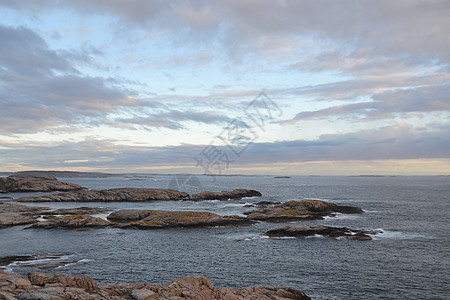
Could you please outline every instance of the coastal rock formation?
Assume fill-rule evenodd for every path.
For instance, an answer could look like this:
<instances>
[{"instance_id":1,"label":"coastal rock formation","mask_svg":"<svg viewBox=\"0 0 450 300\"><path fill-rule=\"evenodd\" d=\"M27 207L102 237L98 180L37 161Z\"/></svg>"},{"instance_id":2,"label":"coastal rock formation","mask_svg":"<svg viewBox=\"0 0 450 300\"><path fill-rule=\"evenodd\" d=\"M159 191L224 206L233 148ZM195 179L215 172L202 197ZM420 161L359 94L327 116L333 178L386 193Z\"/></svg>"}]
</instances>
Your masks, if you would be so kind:
<instances>
[{"instance_id":1,"label":"coastal rock formation","mask_svg":"<svg viewBox=\"0 0 450 300\"><path fill-rule=\"evenodd\" d=\"M91 228L95 228L111 226L111 222L106 221L106 220L88 215L72 215L68 216L64 216L56 217L49 219L45 221L37 222L26 228L56 229L70 229Z\"/></svg>"},{"instance_id":2,"label":"coastal rock formation","mask_svg":"<svg viewBox=\"0 0 450 300\"><path fill-rule=\"evenodd\" d=\"M318 220L323 219L323 217L332 215L338 212L348 214L363 213L361 208L349 206L341 206L321 200L304 200L300 201L291 201L276 205L271 207L245 212L249 219L273 222L282 222L299 221Z\"/></svg>"},{"instance_id":3,"label":"coastal rock formation","mask_svg":"<svg viewBox=\"0 0 450 300\"><path fill-rule=\"evenodd\" d=\"M182 200L189 197L189 194L170 189L135 188L114 188L116 189L100 190L82 190L78 191L53 194L43 196L29 197L23 197L16 200L19 202L132 202L155 201L159 201Z\"/></svg>"},{"instance_id":4,"label":"coastal rock formation","mask_svg":"<svg viewBox=\"0 0 450 300\"><path fill-rule=\"evenodd\" d=\"M370 235L374 235L379 233L375 231L363 230L358 230L350 229L345 227L341 228L318 225L313 225L311 226L290 226L282 227L270 230L266 232L266 235L270 237L302 237L318 235L326 237L331 237L333 238L342 237L353 240L370 240L372 239Z\"/></svg>"},{"instance_id":5,"label":"coastal rock formation","mask_svg":"<svg viewBox=\"0 0 450 300\"><path fill-rule=\"evenodd\" d=\"M0 202L0 228L18 225L24 225L36 223L41 216L45 219L54 218L61 215L78 215L95 214L104 213L110 211L109 209L91 207L69 208L65 208L53 210L47 207L36 207L18 204L10 203ZM67 221L71 219L68 217ZM52 222L56 222L57 219Z\"/></svg>"},{"instance_id":6,"label":"coastal rock formation","mask_svg":"<svg viewBox=\"0 0 450 300\"><path fill-rule=\"evenodd\" d=\"M30 175L14 175L4 178L0 178L0 193L23 192L40 192L63 191L71 191L80 190L84 188L76 184L58 181L56 177L49 175L32 176Z\"/></svg>"},{"instance_id":7,"label":"coastal rock formation","mask_svg":"<svg viewBox=\"0 0 450 300\"><path fill-rule=\"evenodd\" d=\"M170 211L148 210L125 209L113 212L107 218L108 220L88 215L70 215L50 217L46 220L34 223L26 228L53 229L73 229L96 228L110 227L125 228L150 229L190 227L238 226L245 225L250 225L256 222L239 216L220 216L216 214L208 212L188 211Z\"/></svg>"},{"instance_id":8,"label":"coastal rock formation","mask_svg":"<svg viewBox=\"0 0 450 300\"><path fill-rule=\"evenodd\" d=\"M232 191L212 192L207 191L197 194L190 195L187 193L171 189L136 188L117 188L105 190L84 190L32 197L23 197L16 200L19 202L132 202L155 201L165 201L188 200L194 201L211 200L218 200L241 199L245 197L261 196L260 192L252 190L240 189L236 189Z\"/></svg>"},{"instance_id":9,"label":"coastal rock formation","mask_svg":"<svg viewBox=\"0 0 450 300\"><path fill-rule=\"evenodd\" d=\"M205 191L200 193L194 194L190 196L190 200L196 201L207 200L217 200L226 201L231 199L232 200L239 200L246 197L261 197L262 195L261 193L255 190L240 189L236 189L232 191L213 192L207 191Z\"/></svg>"},{"instance_id":10,"label":"coastal rock formation","mask_svg":"<svg viewBox=\"0 0 450 300\"><path fill-rule=\"evenodd\" d=\"M35 222L37 218L39 213L47 208L41 207L32 207L24 205L14 204L10 203L0 202L0 228L5 227L19 225L31 224Z\"/></svg>"},{"instance_id":11,"label":"coastal rock formation","mask_svg":"<svg viewBox=\"0 0 450 300\"><path fill-rule=\"evenodd\" d=\"M27 278L14 274L0 271L0 299L16 300L53 299L88 299L92 300L149 299L192 299L242 300L247 299L269 300L273 299L282 300L294 299L303 300L311 299L303 291L284 287L251 287L236 289L223 287L218 289L213 286L210 280L203 277L185 277L174 280L167 285L157 285L145 283L113 284L100 286L90 277L84 276L61 274L29 273Z\"/></svg>"},{"instance_id":12,"label":"coastal rock formation","mask_svg":"<svg viewBox=\"0 0 450 300\"><path fill-rule=\"evenodd\" d=\"M111 209L99 207L81 207L77 208L64 208L53 210L48 210L40 212L40 216L41 215L45 218L50 218L47 216L64 215L83 215L90 214L88 215L97 214L101 214L106 213L111 211Z\"/></svg>"},{"instance_id":13,"label":"coastal rock formation","mask_svg":"<svg viewBox=\"0 0 450 300\"><path fill-rule=\"evenodd\" d=\"M188 211L173 211L145 210L127 209L113 212L106 218L109 220L116 223L116 226L123 228L127 228L131 227L143 229L171 228L178 227L202 227L225 226L250 225L256 222L238 216L220 216L216 214L208 212Z\"/></svg>"}]
</instances>

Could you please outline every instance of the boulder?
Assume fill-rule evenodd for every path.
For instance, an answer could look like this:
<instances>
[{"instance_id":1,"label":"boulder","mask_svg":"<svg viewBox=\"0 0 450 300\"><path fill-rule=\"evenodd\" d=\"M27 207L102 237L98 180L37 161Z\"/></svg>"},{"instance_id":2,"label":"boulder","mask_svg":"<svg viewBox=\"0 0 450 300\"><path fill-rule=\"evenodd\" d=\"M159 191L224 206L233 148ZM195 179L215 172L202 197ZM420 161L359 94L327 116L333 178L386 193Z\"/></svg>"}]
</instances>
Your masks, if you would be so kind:
<instances>
[{"instance_id":1,"label":"boulder","mask_svg":"<svg viewBox=\"0 0 450 300\"><path fill-rule=\"evenodd\" d=\"M136 228L145 229L171 228L182 227L203 227L228 226L249 225L255 223L255 222L239 216L220 216L216 214L208 212L188 211L172 211L150 210L145 210L127 209L113 212L106 218L110 221L115 222L117 227L126 228L132 227Z\"/></svg>"},{"instance_id":2,"label":"boulder","mask_svg":"<svg viewBox=\"0 0 450 300\"><path fill-rule=\"evenodd\" d=\"M48 175L42 176L25 176L13 175L5 178L0 178L0 193L23 192L40 192L63 191L71 191L80 190L84 187L76 184L58 181L56 177Z\"/></svg>"},{"instance_id":3,"label":"boulder","mask_svg":"<svg viewBox=\"0 0 450 300\"><path fill-rule=\"evenodd\" d=\"M326 237L331 237L333 238L342 237L353 240L371 240L371 235L379 233L375 231L350 229L345 227L341 228L337 227L332 227L320 225L312 225L310 226L290 226L282 227L270 230L266 232L266 235L270 237L304 237L318 235Z\"/></svg>"},{"instance_id":4,"label":"boulder","mask_svg":"<svg viewBox=\"0 0 450 300\"><path fill-rule=\"evenodd\" d=\"M326 216L331 216L336 214L337 212L342 213L363 213L362 208L347 206L341 206L321 200L311 200L307 200L286 202L262 209L244 212L249 219L273 222L307 221L312 220L319 220Z\"/></svg>"},{"instance_id":5,"label":"boulder","mask_svg":"<svg viewBox=\"0 0 450 300\"><path fill-rule=\"evenodd\" d=\"M31 283L33 285L45 287L46 285L53 284L59 284L63 287L71 287L80 288L86 291L91 291L98 290L99 286L97 284L91 277L85 276L76 275L60 274L51 274L36 272L29 272L28 275L28 279Z\"/></svg>"}]
</instances>

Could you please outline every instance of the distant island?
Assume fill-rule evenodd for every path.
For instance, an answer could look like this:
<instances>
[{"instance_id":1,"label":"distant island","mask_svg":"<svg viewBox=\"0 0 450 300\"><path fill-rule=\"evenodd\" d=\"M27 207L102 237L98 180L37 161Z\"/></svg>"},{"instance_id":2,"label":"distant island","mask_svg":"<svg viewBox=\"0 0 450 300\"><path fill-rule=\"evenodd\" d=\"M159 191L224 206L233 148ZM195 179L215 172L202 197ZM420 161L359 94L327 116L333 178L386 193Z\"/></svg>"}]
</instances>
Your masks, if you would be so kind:
<instances>
[{"instance_id":1,"label":"distant island","mask_svg":"<svg viewBox=\"0 0 450 300\"><path fill-rule=\"evenodd\" d=\"M28 171L10 172L12 173L5 172L1 172L0 175L6 176L10 175L29 176L46 176L46 175L58 177L75 178L83 177L86 178L99 178L114 177L123 176L123 174L104 173L98 172L88 172L66 171L47 171L31 170L33 171Z\"/></svg>"}]
</instances>

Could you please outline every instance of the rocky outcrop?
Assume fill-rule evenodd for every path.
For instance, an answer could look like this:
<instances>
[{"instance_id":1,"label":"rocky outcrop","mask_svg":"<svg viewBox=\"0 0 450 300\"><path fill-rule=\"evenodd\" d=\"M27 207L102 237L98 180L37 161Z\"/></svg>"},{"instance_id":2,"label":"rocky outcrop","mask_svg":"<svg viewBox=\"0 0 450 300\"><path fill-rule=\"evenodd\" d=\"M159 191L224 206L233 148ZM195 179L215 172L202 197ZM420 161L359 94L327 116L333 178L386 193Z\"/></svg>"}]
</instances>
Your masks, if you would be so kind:
<instances>
[{"instance_id":1,"label":"rocky outcrop","mask_svg":"<svg viewBox=\"0 0 450 300\"><path fill-rule=\"evenodd\" d=\"M170 299L177 300L188 299L192 300L197 299L238 300L250 299L267 300L275 299L280 300L296 299L301 300L311 300L303 291L284 287L251 287L236 289L223 287L219 289L215 288L209 279L202 277L185 277L174 280L167 285L157 285L145 283L113 284L100 286L91 278L87 276L60 274L29 273L27 278L17 275L0 271L0 299L23 300L50 299L70 299L105 300L134 299L138 300L149 299Z\"/></svg>"},{"instance_id":2,"label":"rocky outcrop","mask_svg":"<svg viewBox=\"0 0 450 300\"><path fill-rule=\"evenodd\" d=\"M303 200L301 201L290 201L270 207L252 211L244 212L249 219L273 222L307 221L312 220L319 220L326 216L331 216L338 212L348 214L363 213L362 208L347 206L341 206L321 200Z\"/></svg>"},{"instance_id":3,"label":"rocky outcrop","mask_svg":"<svg viewBox=\"0 0 450 300\"><path fill-rule=\"evenodd\" d=\"M200 193L194 194L190 196L190 200L196 201L207 200L219 200L223 201L232 200L239 200L246 197L261 197L262 195L261 193L255 190L240 189L236 189L232 191L213 192L207 191L205 191Z\"/></svg>"},{"instance_id":4,"label":"rocky outcrop","mask_svg":"<svg viewBox=\"0 0 450 300\"><path fill-rule=\"evenodd\" d=\"M0 228L5 227L20 225L30 224L35 223L39 213L47 208L41 207L32 207L24 205L14 204L10 203L0 202Z\"/></svg>"},{"instance_id":5,"label":"rocky outcrop","mask_svg":"<svg viewBox=\"0 0 450 300\"><path fill-rule=\"evenodd\" d=\"M341 237L353 240L370 240L373 238L369 235L374 235L378 233L377 231L363 230L357 230L351 229L344 227L343 228L318 225L314 225L310 226L289 226L273 229L266 232L266 235L270 237L303 237L319 235L321 236L334 238Z\"/></svg>"},{"instance_id":6,"label":"rocky outcrop","mask_svg":"<svg viewBox=\"0 0 450 300\"><path fill-rule=\"evenodd\" d=\"M64 191L71 191L80 190L84 188L76 184L58 181L56 177L49 175L34 176L28 175L14 175L4 178L0 178L0 193L23 192L41 192Z\"/></svg>"},{"instance_id":7,"label":"rocky outcrop","mask_svg":"<svg viewBox=\"0 0 450 300\"><path fill-rule=\"evenodd\" d=\"M113 212L106 218L109 220L116 223L116 227L127 228L132 227L142 229L174 228L177 227L203 227L248 225L255 223L255 222L239 216L220 216L216 214L208 212L188 211L171 211L149 210L143 210L127 209Z\"/></svg>"},{"instance_id":8,"label":"rocky outcrop","mask_svg":"<svg viewBox=\"0 0 450 300\"><path fill-rule=\"evenodd\" d=\"M201 193L190 195L187 193L171 189L136 188L116 188L105 190L83 190L72 192L60 193L42 196L30 197L23 197L17 200L20 202L132 202L155 201L165 201L188 200L194 201L213 200L238 200L246 197L261 196L260 192L254 190L236 189L232 191L212 192L206 191Z\"/></svg>"},{"instance_id":9,"label":"rocky outcrop","mask_svg":"<svg viewBox=\"0 0 450 300\"><path fill-rule=\"evenodd\" d=\"M32 197L23 197L16 200L19 202L132 202L155 201L159 201L182 200L189 197L189 194L170 189L135 188L114 188L116 189L100 190L83 190L72 192L60 193L42 196Z\"/></svg>"},{"instance_id":10,"label":"rocky outcrop","mask_svg":"<svg viewBox=\"0 0 450 300\"><path fill-rule=\"evenodd\" d=\"M26 228L55 229L74 229L112 227L121 228L152 229L190 227L238 226L255 224L256 222L240 216L220 216L216 214L208 212L188 211L172 211L146 210L126 209L113 212L107 218L108 220L88 215L69 215L52 217L44 221L37 222Z\"/></svg>"},{"instance_id":11,"label":"rocky outcrop","mask_svg":"<svg viewBox=\"0 0 450 300\"><path fill-rule=\"evenodd\" d=\"M43 221L37 222L27 228L55 229L69 229L92 228L107 227L113 225L112 223L105 220L101 218L95 217L88 215L71 215L67 216L62 216L56 217Z\"/></svg>"},{"instance_id":12,"label":"rocky outcrop","mask_svg":"<svg viewBox=\"0 0 450 300\"><path fill-rule=\"evenodd\" d=\"M5 227L37 223L41 217L45 219L55 218L55 216L66 215L75 215L98 214L110 211L109 209L91 207L69 208L64 208L55 210L45 207L35 207L18 204L4 202L0 202L0 228ZM56 219L52 222L55 222L60 219ZM66 219L70 221L70 218ZM91 222L86 223L90 224Z\"/></svg>"},{"instance_id":13,"label":"rocky outcrop","mask_svg":"<svg viewBox=\"0 0 450 300\"><path fill-rule=\"evenodd\" d=\"M97 214L103 214L111 211L111 209L99 207L80 207L78 208L64 208L53 210L48 210L40 212L40 216L41 214L43 218L48 218L52 216L59 215L81 215L90 214L88 215Z\"/></svg>"}]
</instances>

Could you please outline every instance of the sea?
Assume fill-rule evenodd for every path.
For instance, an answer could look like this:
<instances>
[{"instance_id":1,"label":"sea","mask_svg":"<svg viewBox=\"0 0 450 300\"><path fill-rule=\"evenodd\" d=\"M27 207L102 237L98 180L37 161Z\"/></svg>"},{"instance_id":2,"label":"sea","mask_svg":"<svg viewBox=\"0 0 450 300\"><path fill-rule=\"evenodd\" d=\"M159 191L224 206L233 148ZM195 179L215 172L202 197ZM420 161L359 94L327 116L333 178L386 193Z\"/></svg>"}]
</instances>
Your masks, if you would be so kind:
<instances>
[{"instance_id":1,"label":"sea","mask_svg":"<svg viewBox=\"0 0 450 300\"><path fill-rule=\"evenodd\" d=\"M282 223L262 222L253 226L233 227L163 229L154 230L120 229L59 230L27 229L23 226L0 229L0 256L33 256L29 261L13 261L2 267L7 271L23 274L32 271L85 275L93 277L99 284L144 282L158 284L167 284L173 279L185 276L204 276L211 280L215 287L284 286L302 290L313 299L450 299L450 176L358 176L354 177L298 176L279 178L272 176L247 176L161 175L134 174L107 178L57 178L63 181L76 183L90 189L103 189L123 187L172 188L189 192L232 190L238 188L259 190L264 196L225 201L183 201L124 203L32 203L28 205L45 206L53 209L86 206L108 208L112 210L129 208L171 210L208 211L223 215L242 215L245 211L252 210L251 204L263 201L283 202L292 200L317 199L343 205L360 206L366 213L355 215L338 215L317 221ZM305 238L269 238L263 234L269 229L289 225L310 225L314 224L359 229L372 229L382 231L370 241L357 241L316 236ZM10 201L25 195L40 195L44 193L13 193L1 195L0 201ZM97 215L106 219L107 214Z\"/></svg>"}]
</instances>

